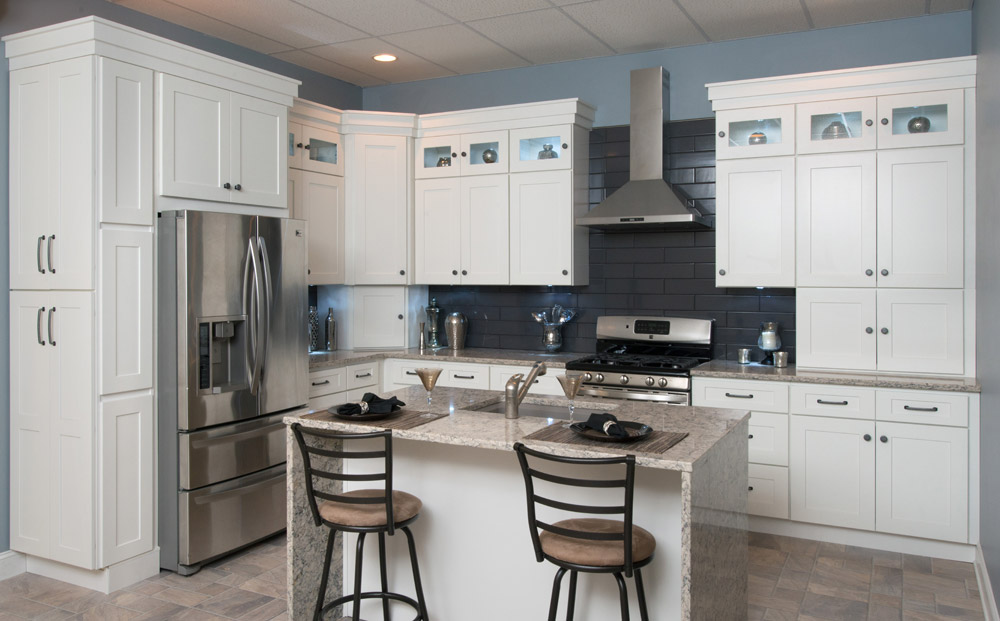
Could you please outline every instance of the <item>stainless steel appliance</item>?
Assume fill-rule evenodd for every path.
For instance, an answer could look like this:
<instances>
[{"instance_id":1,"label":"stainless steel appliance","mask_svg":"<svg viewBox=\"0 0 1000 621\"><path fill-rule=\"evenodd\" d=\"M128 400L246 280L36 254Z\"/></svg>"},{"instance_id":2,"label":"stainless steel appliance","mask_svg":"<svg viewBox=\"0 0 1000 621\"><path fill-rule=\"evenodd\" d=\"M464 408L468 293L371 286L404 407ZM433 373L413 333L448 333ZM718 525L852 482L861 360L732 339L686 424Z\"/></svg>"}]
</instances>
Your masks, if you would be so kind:
<instances>
[{"instance_id":1,"label":"stainless steel appliance","mask_svg":"<svg viewBox=\"0 0 1000 621\"><path fill-rule=\"evenodd\" d=\"M583 372L583 385L578 394L594 397L651 401L674 405L689 405L691 389L690 369L711 359L712 321L684 318L617 316L603 316L597 320L597 354L566 363L566 370Z\"/></svg>"},{"instance_id":2,"label":"stainless steel appliance","mask_svg":"<svg viewBox=\"0 0 1000 621\"><path fill-rule=\"evenodd\" d=\"M285 529L286 509L284 412L305 405L308 399L306 252L303 221L194 211L164 212L158 220L158 381L159 517L158 526L162 567L188 576L206 562Z\"/></svg>"}]
</instances>

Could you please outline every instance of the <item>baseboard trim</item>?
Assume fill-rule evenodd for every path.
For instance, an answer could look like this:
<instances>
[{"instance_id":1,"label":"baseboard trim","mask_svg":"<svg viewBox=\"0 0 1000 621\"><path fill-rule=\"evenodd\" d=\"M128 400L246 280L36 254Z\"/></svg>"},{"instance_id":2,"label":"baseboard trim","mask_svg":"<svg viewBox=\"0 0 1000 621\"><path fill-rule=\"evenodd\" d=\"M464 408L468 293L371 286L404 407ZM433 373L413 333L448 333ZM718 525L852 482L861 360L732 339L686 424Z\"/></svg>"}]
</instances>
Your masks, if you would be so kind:
<instances>
[{"instance_id":1,"label":"baseboard trim","mask_svg":"<svg viewBox=\"0 0 1000 621\"><path fill-rule=\"evenodd\" d=\"M976 546L965 544L924 539L913 537L798 522L783 519L754 516L749 516L749 530L755 532L816 540L825 542L855 546L972 563L976 557Z\"/></svg>"},{"instance_id":2,"label":"baseboard trim","mask_svg":"<svg viewBox=\"0 0 1000 621\"><path fill-rule=\"evenodd\" d=\"M11 550L0 552L0 581L16 576L26 571L26 563L25 556L21 553Z\"/></svg>"},{"instance_id":3,"label":"baseboard trim","mask_svg":"<svg viewBox=\"0 0 1000 621\"><path fill-rule=\"evenodd\" d=\"M1000 621L1000 614L992 587L990 577L985 562L981 546L976 545L976 555L974 564L977 578L977 582L985 615L985 621Z\"/></svg>"},{"instance_id":4,"label":"baseboard trim","mask_svg":"<svg viewBox=\"0 0 1000 621\"><path fill-rule=\"evenodd\" d=\"M151 551L99 570L89 570L34 556L27 556L25 568L28 572L107 594L116 591L159 574L159 547Z\"/></svg>"}]
</instances>

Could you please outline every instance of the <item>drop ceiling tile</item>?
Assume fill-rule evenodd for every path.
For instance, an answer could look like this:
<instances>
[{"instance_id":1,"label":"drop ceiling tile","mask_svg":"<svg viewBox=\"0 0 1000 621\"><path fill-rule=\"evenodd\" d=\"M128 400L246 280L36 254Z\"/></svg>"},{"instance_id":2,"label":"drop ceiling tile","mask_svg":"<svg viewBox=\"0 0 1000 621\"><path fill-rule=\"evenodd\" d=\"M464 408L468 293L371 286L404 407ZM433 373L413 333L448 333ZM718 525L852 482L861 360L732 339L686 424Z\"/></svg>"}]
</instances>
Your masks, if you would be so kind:
<instances>
[{"instance_id":1,"label":"drop ceiling tile","mask_svg":"<svg viewBox=\"0 0 1000 621\"><path fill-rule=\"evenodd\" d=\"M290 0L173 0L175 3L225 22L237 25L263 36L297 48L340 42L365 37L364 33Z\"/></svg>"},{"instance_id":2,"label":"drop ceiling tile","mask_svg":"<svg viewBox=\"0 0 1000 621\"><path fill-rule=\"evenodd\" d=\"M924 14L926 4L925 0L803 0L813 20L815 27L821 28L918 16Z\"/></svg>"},{"instance_id":3,"label":"drop ceiling tile","mask_svg":"<svg viewBox=\"0 0 1000 621\"><path fill-rule=\"evenodd\" d=\"M115 3L126 7L211 36L266 54L292 49L283 43L263 37L255 33L164 0L114 0Z\"/></svg>"},{"instance_id":4,"label":"drop ceiling tile","mask_svg":"<svg viewBox=\"0 0 1000 621\"><path fill-rule=\"evenodd\" d=\"M464 74L527 66L528 62L460 23L444 26L385 36L381 39L457 73Z\"/></svg>"},{"instance_id":5,"label":"drop ceiling tile","mask_svg":"<svg viewBox=\"0 0 1000 621\"><path fill-rule=\"evenodd\" d=\"M478 0L474 2L467 0L422 0L423 3L431 6L459 21L467 21L495 17L528 11L550 8L551 4L546 0Z\"/></svg>"},{"instance_id":6,"label":"drop ceiling tile","mask_svg":"<svg viewBox=\"0 0 1000 621\"><path fill-rule=\"evenodd\" d=\"M304 5L374 36L442 25L452 23L452 19L426 5L414 0L294 0L299 4Z\"/></svg>"},{"instance_id":7,"label":"drop ceiling tile","mask_svg":"<svg viewBox=\"0 0 1000 621\"><path fill-rule=\"evenodd\" d=\"M566 6L586 2L589 0L550 0L554 5L561 6Z\"/></svg>"},{"instance_id":8,"label":"drop ceiling tile","mask_svg":"<svg viewBox=\"0 0 1000 621\"><path fill-rule=\"evenodd\" d=\"M470 26L522 57L536 64L558 62L607 55L613 52L607 46L570 19L557 8L468 22Z\"/></svg>"},{"instance_id":9,"label":"drop ceiling tile","mask_svg":"<svg viewBox=\"0 0 1000 621\"><path fill-rule=\"evenodd\" d=\"M973 0L930 0L930 13L942 13L961 10L968 10L972 8Z\"/></svg>"},{"instance_id":10,"label":"drop ceiling tile","mask_svg":"<svg viewBox=\"0 0 1000 621\"><path fill-rule=\"evenodd\" d=\"M365 73L388 82L405 82L456 75L453 71L444 68L377 38L368 38L359 40L308 49L310 53ZM397 56L397 61L386 63L374 61L372 57L380 53L389 53Z\"/></svg>"},{"instance_id":11,"label":"drop ceiling tile","mask_svg":"<svg viewBox=\"0 0 1000 621\"><path fill-rule=\"evenodd\" d=\"M799 0L759 0L734 2L730 0L677 0L692 18L706 33L714 41L736 39L763 35L807 30L809 25Z\"/></svg>"},{"instance_id":12,"label":"drop ceiling tile","mask_svg":"<svg viewBox=\"0 0 1000 621\"><path fill-rule=\"evenodd\" d=\"M301 50L293 50L272 54L273 57L356 85L364 87L382 85L388 83L386 81L323 58L314 55Z\"/></svg>"},{"instance_id":13,"label":"drop ceiling tile","mask_svg":"<svg viewBox=\"0 0 1000 621\"><path fill-rule=\"evenodd\" d=\"M674 3L662 0L597 0L565 6L564 11L586 28L620 53L625 53L703 43L706 39ZM609 19L609 15L614 15L615 19Z\"/></svg>"}]
</instances>

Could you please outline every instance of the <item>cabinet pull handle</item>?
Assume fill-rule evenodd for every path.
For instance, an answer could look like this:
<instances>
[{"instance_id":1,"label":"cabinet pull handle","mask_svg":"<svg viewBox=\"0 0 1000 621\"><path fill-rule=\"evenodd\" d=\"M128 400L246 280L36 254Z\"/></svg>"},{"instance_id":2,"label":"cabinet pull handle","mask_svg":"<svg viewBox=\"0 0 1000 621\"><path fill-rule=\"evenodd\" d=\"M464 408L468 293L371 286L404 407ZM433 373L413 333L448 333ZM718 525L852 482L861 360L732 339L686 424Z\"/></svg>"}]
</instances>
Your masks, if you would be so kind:
<instances>
[{"instance_id":1,"label":"cabinet pull handle","mask_svg":"<svg viewBox=\"0 0 1000 621\"><path fill-rule=\"evenodd\" d=\"M466 157L467 156L467 152L463 151L462 150L461 155L462 157Z\"/></svg>"},{"instance_id":2,"label":"cabinet pull handle","mask_svg":"<svg viewBox=\"0 0 1000 621\"><path fill-rule=\"evenodd\" d=\"M882 335L887 335L889 332L888 328L883 327L880 331Z\"/></svg>"},{"instance_id":3,"label":"cabinet pull handle","mask_svg":"<svg viewBox=\"0 0 1000 621\"><path fill-rule=\"evenodd\" d=\"M745 395L737 394L726 392L724 396L731 398L750 399L754 398L754 394L749 394Z\"/></svg>"},{"instance_id":4,"label":"cabinet pull handle","mask_svg":"<svg viewBox=\"0 0 1000 621\"><path fill-rule=\"evenodd\" d=\"M566 276L567 274L568 276L568 270L564 270L566 269L562 270L562 275Z\"/></svg>"},{"instance_id":5,"label":"cabinet pull handle","mask_svg":"<svg viewBox=\"0 0 1000 621\"><path fill-rule=\"evenodd\" d=\"M400 314L396 317L400 320L401 320L405 317L401 314Z\"/></svg>"},{"instance_id":6,"label":"cabinet pull handle","mask_svg":"<svg viewBox=\"0 0 1000 621\"><path fill-rule=\"evenodd\" d=\"M454 275L458 275L458 271L456 270L452 270L452 274Z\"/></svg>"},{"instance_id":7,"label":"cabinet pull handle","mask_svg":"<svg viewBox=\"0 0 1000 621\"><path fill-rule=\"evenodd\" d=\"M868 334L872 334L874 330L871 327L867 327L864 331Z\"/></svg>"},{"instance_id":8,"label":"cabinet pull handle","mask_svg":"<svg viewBox=\"0 0 1000 621\"><path fill-rule=\"evenodd\" d=\"M879 273L883 276L887 276L889 275L889 271L886 269L882 269Z\"/></svg>"},{"instance_id":9,"label":"cabinet pull handle","mask_svg":"<svg viewBox=\"0 0 1000 621\"><path fill-rule=\"evenodd\" d=\"M321 382L312 382L312 386L318 386L327 385L331 383L330 380L325 380Z\"/></svg>"},{"instance_id":10,"label":"cabinet pull handle","mask_svg":"<svg viewBox=\"0 0 1000 621\"><path fill-rule=\"evenodd\" d=\"M451 154L452 158L456 158L458 156L456 152L452 152Z\"/></svg>"},{"instance_id":11,"label":"cabinet pull handle","mask_svg":"<svg viewBox=\"0 0 1000 621\"><path fill-rule=\"evenodd\" d=\"M238 183L234 185L234 190L239 191L243 190L242 189L241 184Z\"/></svg>"},{"instance_id":12,"label":"cabinet pull handle","mask_svg":"<svg viewBox=\"0 0 1000 621\"><path fill-rule=\"evenodd\" d=\"M300 142L296 144L297 149L298 148L303 148L303 143Z\"/></svg>"},{"instance_id":13,"label":"cabinet pull handle","mask_svg":"<svg viewBox=\"0 0 1000 621\"><path fill-rule=\"evenodd\" d=\"M748 486L748 491L752 491L754 490L753 486Z\"/></svg>"},{"instance_id":14,"label":"cabinet pull handle","mask_svg":"<svg viewBox=\"0 0 1000 621\"><path fill-rule=\"evenodd\" d=\"M223 184L223 188L228 190L232 187L230 183L228 182L227 182Z\"/></svg>"},{"instance_id":15,"label":"cabinet pull handle","mask_svg":"<svg viewBox=\"0 0 1000 621\"><path fill-rule=\"evenodd\" d=\"M45 274L46 270L42 266L42 245L47 236L42 235L38 237L36 252L37 268L40 273Z\"/></svg>"},{"instance_id":16,"label":"cabinet pull handle","mask_svg":"<svg viewBox=\"0 0 1000 621\"><path fill-rule=\"evenodd\" d=\"M47 249L47 258L48 268L51 273L55 274L57 272L53 266L53 243L55 240L55 234L49 237Z\"/></svg>"},{"instance_id":17,"label":"cabinet pull handle","mask_svg":"<svg viewBox=\"0 0 1000 621\"><path fill-rule=\"evenodd\" d=\"M468 274L467 270L462 270L462 272L461 272L463 276L468 275Z\"/></svg>"},{"instance_id":18,"label":"cabinet pull handle","mask_svg":"<svg viewBox=\"0 0 1000 621\"><path fill-rule=\"evenodd\" d=\"M475 375L459 375L457 374L453 376L457 379L475 379Z\"/></svg>"},{"instance_id":19,"label":"cabinet pull handle","mask_svg":"<svg viewBox=\"0 0 1000 621\"><path fill-rule=\"evenodd\" d=\"M565 150L566 150L570 147L568 147L568 143L563 143L562 145L562 149Z\"/></svg>"},{"instance_id":20,"label":"cabinet pull handle","mask_svg":"<svg viewBox=\"0 0 1000 621\"><path fill-rule=\"evenodd\" d=\"M355 375L356 379L366 378L367 377L371 377L372 373L370 372L366 372L368 373L361 374L357 374Z\"/></svg>"},{"instance_id":21,"label":"cabinet pull handle","mask_svg":"<svg viewBox=\"0 0 1000 621\"><path fill-rule=\"evenodd\" d=\"M866 442L870 442L872 440L872 436L869 434L864 434L863 438Z\"/></svg>"},{"instance_id":22,"label":"cabinet pull handle","mask_svg":"<svg viewBox=\"0 0 1000 621\"><path fill-rule=\"evenodd\" d=\"M405 270L402 270L402 268L399 272L400 275L405 275Z\"/></svg>"},{"instance_id":23,"label":"cabinet pull handle","mask_svg":"<svg viewBox=\"0 0 1000 621\"><path fill-rule=\"evenodd\" d=\"M719 273L721 276L725 276L726 275L726 271L725 269L721 269L720 268Z\"/></svg>"},{"instance_id":24,"label":"cabinet pull handle","mask_svg":"<svg viewBox=\"0 0 1000 621\"><path fill-rule=\"evenodd\" d=\"M882 118L881 120L881 124L884 125L888 125L889 121L888 118Z\"/></svg>"},{"instance_id":25,"label":"cabinet pull handle","mask_svg":"<svg viewBox=\"0 0 1000 621\"><path fill-rule=\"evenodd\" d=\"M889 440L888 440L887 436L883 435L878 439L883 443L888 443Z\"/></svg>"},{"instance_id":26,"label":"cabinet pull handle","mask_svg":"<svg viewBox=\"0 0 1000 621\"><path fill-rule=\"evenodd\" d=\"M49 309L48 320L48 339L51 346L56 346L56 342L53 338L54 326L54 314L57 308L53 307Z\"/></svg>"},{"instance_id":27,"label":"cabinet pull handle","mask_svg":"<svg viewBox=\"0 0 1000 621\"><path fill-rule=\"evenodd\" d=\"M307 144L303 147L307 150L309 150L311 147L311 143L309 144Z\"/></svg>"},{"instance_id":28,"label":"cabinet pull handle","mask_svg":"<svg viewBox=\"0 0 1000 621\"><path fill-rule=\"evenodd\" d=\"M849 402L845 400L843 401L832 401L820 399L817 399L817 403L820 404L827 405L844 406L848 405Z\"/></svg>"},{"instance_id":29,"label":"cabinet pull handle","mask_svg":"<svg viewBox=\"0 0 1000 621\"><path fill-rule=\"evenodd\" d=\"M45 341L42 336L42 316L44 315L46 308L44 307L40 307L37 312L36 323L37 341L40 346L45 346Z\"/></svg>"},{"instance_id":30,"label":"cabinet pull handle","mask_svg":"<svg viewBox=\"0 0 1000 621\"><path fill-rule=\"evenodd\" d=\"M414 371L406 371L405 374L408 375L412 376L416 376L419 374Z\"/></svg>"},{"instance_id":31,"label":"cabinet pull handle","mask_svg":"<svg viewBox=\"0 0 1000 621\"><path fill-rule=\"evenodd\" d=\"M871 276L874 274L873 270L869 269L866 269L865 271L865 275L867 276Z\"/></svg>"},{"instance_id":32,"label":"cabinet pull handle","mask_svg":"<svg viewBox=\"0 0 1000 621\"><path fill-rule=\"evenodd\" d=\"M753 439L754 437L754 435L752 434L748 434L748 439Z\"/></svg>"},{"instance_id":33,"label":"cabinet pull handle","mask_svg":"<svg viewBox=\"0 0 1000 621\"><path fill-rule=\"evenodd\" d=\"M871 127L873 124L873 120L871 119L867 119L865 122L866 126Z\"/></svg>"},{"instance_id":34,"label":"cabinet pull handle","mask_svg":"<svg viewBox=\"0 0 1000 621\"><path fill-rule=\"evenodd\" d=\"M939 411L938 407L934 406L935 407L917 407L908 405L904 405L904 410L912 411L925 412L935 412Z\"/></svg>"}]
</instances>

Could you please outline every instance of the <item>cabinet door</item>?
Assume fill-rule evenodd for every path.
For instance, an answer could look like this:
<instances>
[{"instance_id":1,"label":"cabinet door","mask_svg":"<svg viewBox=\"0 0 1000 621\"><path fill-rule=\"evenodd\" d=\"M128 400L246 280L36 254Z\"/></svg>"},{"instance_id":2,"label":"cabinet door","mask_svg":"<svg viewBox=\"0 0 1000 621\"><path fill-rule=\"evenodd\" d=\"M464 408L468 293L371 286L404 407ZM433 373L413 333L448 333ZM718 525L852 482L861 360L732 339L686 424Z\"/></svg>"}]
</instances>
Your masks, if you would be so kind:
<instances>
[{"instance_id":1,"label":"cabinet door","mask_svg":"<svg viewBox=\"0 0 1000 621\"><path fill-rule=\"evenodd\" d=\"M232 191L222 186L230 182L231 132L229 91L166 74L159 74L160 119L158 124L159 160L159 195L228 202ZM282 145L286 138L283 133Z\"/></svg>"},{"instance_id":2,"label":"cabinet door","mask_svg":"<svg viewBox=\"0 0 1000 621\"><path fill-rule=\"evenodd\" d=\"M104 395L151 388L153 384L153 233L148 231L101 229L100 236L99 290L98 302L99 339L100 394Z\"/></svg>"},{"instance_id":3,"label":"cabinet door","mask_svg":"<svg viewBox=\"0 0 1000 621\"><path fill-rule=\"evenodd\" d=\"M736 158L790 155L795 154L794 124L795 105L777 106L719 111L716 115L716 154L718 160Z\"/></svg>"},{"instance_id":4,"label":"cabinet door","mask_svg":"<svg viewBox=\"0 0 1000 621\"><path fill-rule=\"evenodd\" d=\"M287 209L287 159L284 148L287 138L287 107L274 103L235 93L230 93L230 131L231 147L229 180L233 187L230 202Z\"/></svg>"},{"instance_id":5,"label":"cabinet door","mask_svg":"<svg viewBox=\"0 0 1000 621\"><path fill-rule=\"evenodd\" d=\"M786 467L749 463L748 468L748 485L747 514L785 519L789 518L789 487L788 468Z\"/></svg>"},{"instance_id":6,"label":"cabinet door","mask_svg":"<svg viewBox=\"0 0 1000 621\"><path fill-rule=\"evenodd\" d=\"M97 135L99 143L98 174L98 196L101 222L151 226L153 222L152 188L153 162L153 71L107 58L99 58L100 111Z\"/></svg>"},{"instance_id":7,"label":"cabinet door","mask_svg":"<svg viewBox=\"0 0 1000 621\"><path fill-rule=\"evenodd\" d=\"M303 179L304 171L297 169L290 168L288 171L288 178L287 187L288 199L289 217L295 219L304 219L304 196L301 190L304 182Z\"/></svg>"},{"instance_id":8,"label":"cabinet door","mask_svg":"<svg viewBox=\"0 0 1000 621\"><path fill-rule=\"evenodd\" d=\"M443 179L422 179L415 182L414 242L415 246L415 283L420 284L459 284L461 280L463 235L462 216L462 191L460 177Z\"/></svg>"},{"instance_id":9,"label":"cabinet door","mask_svg":"<svg viewBox=\"0 0 1000 621\"><path fill-rule=\"evenodd\" d=\"M351 234L354 241L355 284L407 284L408 254L408 202L407 143L405 137L391 136L356 135L354 147L355 165L352 169L350 193L352 197L350 208L355 227Z\"/></svg>"},{"instance_id":10,"label":"cabinet door","mask_svg":"<svg viewBox=\"0 0 1000 621\"><path fill-rule=\"evenodd\" d=\"M800 156L796 163L796 227L797 231L796 282L798 286L854 287L874 287L876 283L876 157L874 152Z\"/></svg>"},{"instance_id":11,"label":"cabinet door","mask_svg":"<svg viewBox=\"0 0 1000 621\"><path fill-rule=\"evenodd\" d=\"M879 290L878 295L878 371L929 373L948 373L961 374L964 370L964 315L963 292L959 290Z\"/></svg>"},{"instance_id":12,"label":"cabinet door","mask_svg":"<svg viewBox=\"0 0 1000 621\"><path fill-rule=\"evenodd\" d=\"M749 461L755 463L788 466L788 415L753 411L751 415L749 426Z\"/></svg>"},{"instance_id":13,"label":"cabinet door","mask_svg":"<svg viewBox=\"0 0 1000 621\"><path fill-rule=\"evenodd\" d=\"M401 287L369 287L361 286L354 288L354 326L353 345L355 349L399 347L405 346L405 289Z\"/></svg>"},{"instance_id":14,"label":"cabinet door","mask_svg":"<svg viewBox=\"0 0 1000 621\"><path fill-rule=\"evenodd\" d=\"M791 415L790 470L790 516L792 520L870 530L875 527L875 422Z\"/></svg>"},{"instance_id":15,"label":"cabinet door","mask_svg":"<svg viewBox=\"0 0 1000 621\"><path fill-rule=\"evenodd\" d=\"M510 285L568 285L572 283L573 255L572 171L550 171L546 172L510 175L509 181L510 185Z\"/></svg>"},{"instance_id":16,"label":"cabinet door","mask_svg":"<svg viewBox=\"0 0 1000 621\"><path fill-rule=\"evenodd\" d=\"M874 97L800 104L796 108L796 141L798 154L819 153L866 150L874 150L876 146L876 101Z\"/></svg>"},{"instance_id":17,"label":"cabinet door","mask_svg":"<svg viewBox=\"0 0 1000 621\"><path fill-rule=\"evenodd\" d=\"M510 220L508 175L493 175L461 179L461 186L461 279L463 284L494 285L505 285L509 283L509 234Z\"/></svg>"},{"instance_id":18,"label":"cabinet door","mask_svg":"<svg viewBox=\"0 0 1000 621\"><path fill-rule=\"evenodd\" d=\"M556 125L509 131L509 172L529 172L571 168L573 163L573 125Z\"/></svg>"},{"instance_id":19,"label":"cabinet door","mask_svg":"<svg viewBox=\"0 0 1000 621\"><path fill-rule=\"evenodd\" d=\"M459 176L461 172L461 149L460 136L456 135L418 137L414 142L415 155L414 170L414 176L417 179L451 177Z\"/></svg>"},{"instance_id":20,"label":"cabinet door","mask_svg":"<svg viewBox=\"0 0 1000 621\"><path fill-rule=\"evenodd\" d=\"M495 131L461 135L461 172L463 176L507 173L509 169L508 162L508 131Z\"/></svg>"},{"instance_id":21,"label":"cabinet door","mask_svg":"<svg viewBox=\"0 0 1000 621\"><path fill-rule=\"evenodd\" d=\"M795 204L794 179L795 157L774 158L720 161L717 166L717 235L716 257L717 269L716 286L723 287L795 287Z\"/></svg>"},{"instance_id":22,"label":"cabinet door","mask_svg":"<svg viewBox=\"0 0 1000 621\"><path fill-rule=\"evenodd\" d=\"M878 148L920 147L955 144L962 144L964 140L964 92L960 90L915 93L878 97L878 108L879 123L878 132Z\"/></svg>"},{"instance_id":23,"label":"cabinet door","mask_svg":"<svg viewBox=\"0 0 1000 621\"><path fill-rule=\"evenodd\" d=\"M854 289L800 288L796 290L797 362L798 366L838 369L876 370L877 341L875 333L876 321L876 294L874 290Z\"/></svg>"},{"instance_id":24,"label":"cabinet door","mask_svg":"<svg viewBox=\"0 0 1000 621\"><path fill-rule=\"evenodd\" d=\"M98 429L100 441L100 490L102 527L101 566L107 566L153 550L153 495L154 483L153 398L151 394L102 401L100 407L100 419Z\"/></svg>"},{"instance_id":25,"label":"cabinet door","mask_svg":"<svg viewBox=\"0 0 1000 621\"><path fill-rule=\"evenodd\" d=\"M342 146L342 136L336 132L306 125L302 127L303 153L301 157L301 167L306 170L340 176L344 176L344 167Z\"/></svg>"},{"instance_id":26,"label":"cabinet door","mask_svg":"<svg viewBox=\"0 0 1000 621\"><path fill-rule=\"evenodd\" d=\"M879 423L877 427L879 438L876 453L876 531L964 543L968 541L968 480L969 466L967 429L891 423Z\"/></svg>"},{"instance_id":27,"label":"cabinet door","mask_svg":"<svg viewBox=\"0 0 1000 621\"><path fill-rule=\"evenodd\" d=\"M878 283L879 287L959 288L963 287L964 247L964 171L962 147L941 147L935 148L883 151L878 152Z\"/></svg>"},{"instance_id":28,"label":"cabinet door","mask_svg":"<svg viewBox=\"0 0 1000 621\"><path fill-rule=\"evenodd\" d=\"M286 154L288 167L297 169L302 168L304 145L303 126L299 123L289 121L287 125L287 133Z\"/></svg>"},{"instance_id":29,"label":"cabinet door","mask_svg":"<svg viewBox=\"0 0 1000 621\"><path fill-rule=\"evenodd\" d=\"M343 284L345 279L345 232L344 177L302 171L300 187L295 189L302 198L302 208L300 217L308 222L308 285Z\"/></svg>"}]
</instances>

